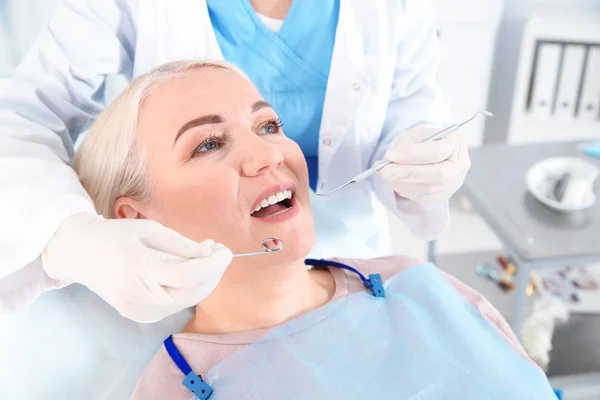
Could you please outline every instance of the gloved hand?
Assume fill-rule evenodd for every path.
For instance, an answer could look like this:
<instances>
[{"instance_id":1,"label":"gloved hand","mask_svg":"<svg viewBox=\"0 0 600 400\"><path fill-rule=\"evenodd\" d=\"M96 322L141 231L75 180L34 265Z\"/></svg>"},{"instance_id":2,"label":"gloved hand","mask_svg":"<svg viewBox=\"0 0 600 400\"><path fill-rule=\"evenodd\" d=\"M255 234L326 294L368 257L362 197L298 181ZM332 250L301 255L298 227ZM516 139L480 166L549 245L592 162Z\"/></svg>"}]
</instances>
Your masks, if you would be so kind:
<instances>
[{"instance_id":1,"label":"gloved hand","mask_svg":"<svg viewBox=\"0 0 600 400\"><path fill-rule=\"evenodd\" d=\"M470 167L470 161L466 144L456 132L451 133L444 138L437 141L418 143L439 131L438 129L424 128L412 128L402 133L385 154L385 159L393 162L380 170L379 174L398 195L421 204L441 203L447 201L463 184L466 174Z\"/></svg>"},{"instance_id":2,"label":"gloved hand","mask_svg":"<svg viewBox=\"0 0 600 400\"><path fill-rule=\"evenodd\" d=\"M50 277L64 281L81 283L96 293L115 308L121 315L138 322L154 322L200 302L214 289L232 258L230 250L210 240L199 243L186 238L154 221L137 219L107 219L93 214L84 213L71 216L61 225L42 253L42 260L45 271Z\"/></svg>"}]
</instances>

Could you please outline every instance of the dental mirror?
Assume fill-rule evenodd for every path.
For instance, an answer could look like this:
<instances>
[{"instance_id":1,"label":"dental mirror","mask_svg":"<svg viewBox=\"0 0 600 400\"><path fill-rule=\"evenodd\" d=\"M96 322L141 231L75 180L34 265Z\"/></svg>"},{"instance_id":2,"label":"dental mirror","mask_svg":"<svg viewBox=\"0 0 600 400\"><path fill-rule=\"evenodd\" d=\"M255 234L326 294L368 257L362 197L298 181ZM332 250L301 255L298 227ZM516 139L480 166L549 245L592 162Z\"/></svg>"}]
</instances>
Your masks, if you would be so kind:
<instances>
[{"instance_id":1,"label":"dental mirror","mask_svg":"<svg viewBox=\"0 0 600 400\"><path fill-rule=\"evenodd\" d=\"M281 239L275 238L265 238L262 242L263 251L235 254L234 253L233 258L243 257L250 256L266 254L273 252L277 252L284 248L284 243Z\"/></svg>"}]
</instances>

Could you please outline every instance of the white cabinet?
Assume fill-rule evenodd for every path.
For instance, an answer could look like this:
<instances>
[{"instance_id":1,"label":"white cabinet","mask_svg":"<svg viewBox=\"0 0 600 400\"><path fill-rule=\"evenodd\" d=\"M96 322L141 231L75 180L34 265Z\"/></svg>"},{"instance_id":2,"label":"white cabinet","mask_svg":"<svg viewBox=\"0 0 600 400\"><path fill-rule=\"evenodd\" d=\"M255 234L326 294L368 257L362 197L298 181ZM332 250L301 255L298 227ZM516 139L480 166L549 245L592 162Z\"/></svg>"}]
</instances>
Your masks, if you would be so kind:
<instances>
[{"instance_id":1,"label":"white cabinet","mask_svg":"<svg viewBox=\"0 0 600 400\"><path fill-rule=\"evenodd\" d=\"M537 13L527 20L522 40L509 120L507 141L514 144L573 140L600 139L600 112L598 105L600 98L600 14L561 11Z\"/></svg>"},{"instance_id":2,"label":"white cabinet","mask_svg":"<svg viewBox=\"0 0 600 400\"><path fill-rule=\"evenodd\" d=\"M434 4L440 42L440 60L438 80L442 89L448 100L453 116L453 122L469 117L475 112L486 108L497 26L501 17L503 0L435 0ZM461 133L466 139L470 146L477 146L482 143L484 126L484 118L480 118L461 129Z\"/></svg>"}]
</instances>

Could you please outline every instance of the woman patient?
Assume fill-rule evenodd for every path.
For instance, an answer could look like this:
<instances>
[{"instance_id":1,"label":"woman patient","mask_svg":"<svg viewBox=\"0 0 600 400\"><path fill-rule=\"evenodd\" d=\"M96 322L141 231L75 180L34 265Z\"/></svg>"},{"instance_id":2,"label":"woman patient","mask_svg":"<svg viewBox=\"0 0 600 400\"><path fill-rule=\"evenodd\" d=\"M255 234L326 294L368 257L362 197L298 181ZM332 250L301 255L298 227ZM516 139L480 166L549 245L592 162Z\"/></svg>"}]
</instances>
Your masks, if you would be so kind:
<instances>
[{"instance_id":1,"label":"woman patient","mask_svg":"<svg viewBox=\"0 0 600 400\"><path fill-rule=\"evenodd\" d=\"M74 166L101 214L107 218L142 218L154 220L196 241L211 239L229 248L234 254L260 250L263 238L278 237L286 244L282 251L253 257L234 258L213 293L196 306L195 314L181 333L176 333L161 347L139 380L133 398L146 399L307 399L443 399L447 398L552 399L554 395L542 371L533 364L502 317L481 295L433 266L402 257L361 260L308 261L315 267L308 269L304 259L313 246L314 236L310 205L307 168L300 148L283 134L281 121L241 71L224 62L178 62L162 66L137 79L101 114L78 151Z\"/></svg>"}]
</instances>

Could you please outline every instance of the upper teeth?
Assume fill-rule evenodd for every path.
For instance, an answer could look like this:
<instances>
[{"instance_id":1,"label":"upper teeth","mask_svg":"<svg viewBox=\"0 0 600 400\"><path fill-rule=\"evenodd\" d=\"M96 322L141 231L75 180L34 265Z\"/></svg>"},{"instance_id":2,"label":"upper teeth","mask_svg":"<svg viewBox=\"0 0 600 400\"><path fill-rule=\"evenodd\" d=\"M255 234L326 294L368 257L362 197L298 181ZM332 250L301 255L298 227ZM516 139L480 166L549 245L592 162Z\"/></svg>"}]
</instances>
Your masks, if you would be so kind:
<instances>
[{"instance_id":1,"label":"upper teeth","mask_svg":"<svg viewBox=\"0 0 600 400\"><path fill-rule=\"evenodd\" d=\"M278 192L262 200L260 204L253 210L253 212L257 212L258 211L262 208L264 208L277 203L286 199L291 199L292 195L292 194L291 190L283 190L285 191Z\"/></svg>"}]
</instances>

